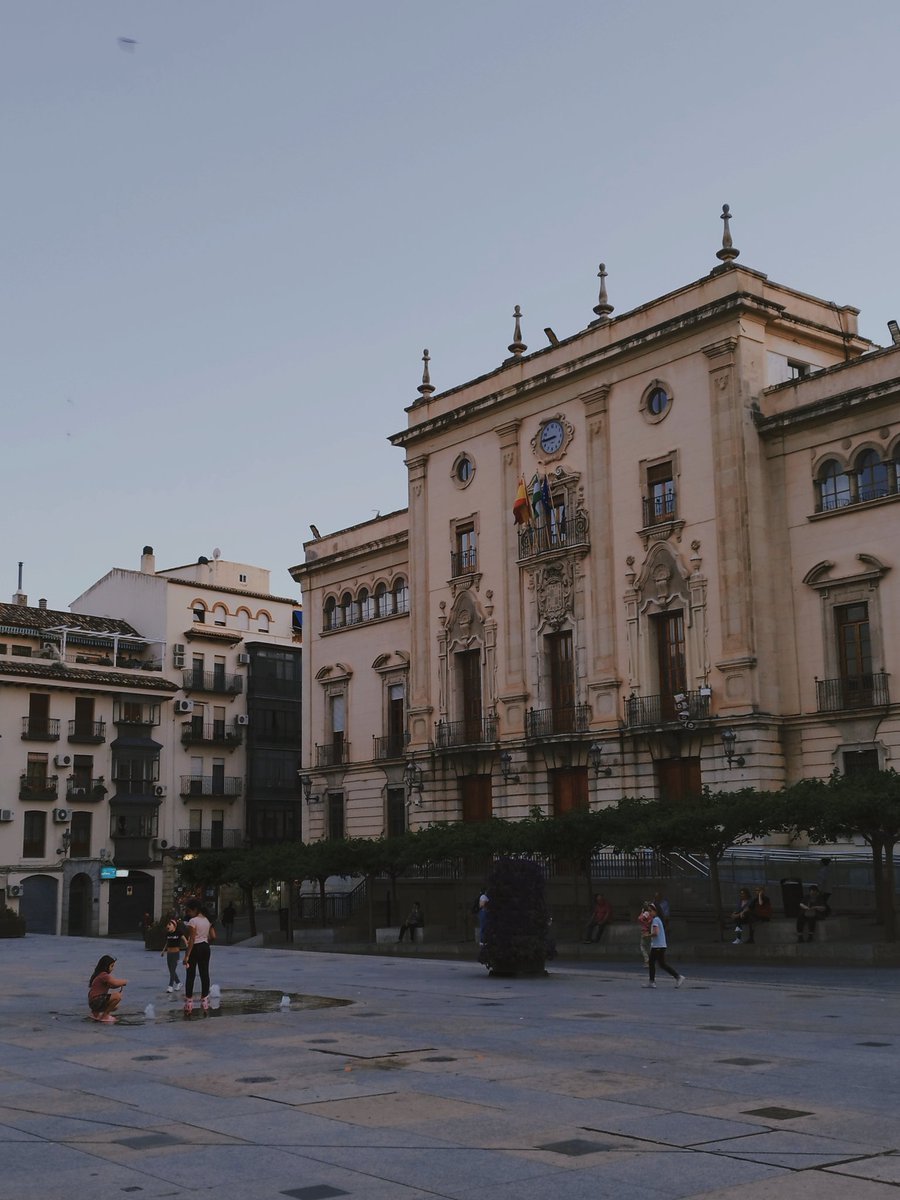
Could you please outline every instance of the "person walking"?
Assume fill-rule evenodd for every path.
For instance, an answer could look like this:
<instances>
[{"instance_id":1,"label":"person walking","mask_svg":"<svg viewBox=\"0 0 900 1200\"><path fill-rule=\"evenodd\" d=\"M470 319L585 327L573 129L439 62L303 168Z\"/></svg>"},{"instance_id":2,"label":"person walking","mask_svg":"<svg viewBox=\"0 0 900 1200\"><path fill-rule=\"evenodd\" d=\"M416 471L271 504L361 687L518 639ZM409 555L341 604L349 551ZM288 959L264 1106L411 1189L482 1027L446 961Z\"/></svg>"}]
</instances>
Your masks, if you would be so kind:
<instances>
[{"instance_id":1,"label":"person walking","mask_svg":"<svg viewBox=\"0 0 900 1200\"><path fill-rule=\"evenodd\" d=\"M657 965L674 978L676 988L680 987L686 977L668 964L665 957L667 946L665 925L660 912L655 904L651 903L650 907L651 917L650 933L651 943L648 966L649 972L649 982L643 986L650 988L656 988L655 978Z\"/></svg>"},{"instance_id":2,"label":"person walking","mask_svg":"<svg viewBox=\"0 0 900 1200\"><path fill-rule=\"evenodd\" d=\"M171 994L178 991L181 986L177 974L177 968L181 952L185 948L186 942L179 919L174 913L169 916L166 926L165 944L160 956L165 955L169 974L167 992Z\"/></svg>"},{"instance_id":3,"label":"person walking","mask_svg":"<svg viewBox=\"0 0 900 1200\"><path fill-rule=\"evenodd\" d=\"M205 912L197 900L190 900L184 905L187 918L187 945L184 957L186 971L184 1011L187 1016L191 1015L193 1008L193 993L196 975L199 970L201 990L201 1006L204 1012L209 1010L210 975L209 971L211 942L215 941L215 930Z\"/></svg>"},{"instance_id":4,"label":"person walking","mask_svg":"<svg viewBox=\"0 0 900 1200\"><path fill-rule=\"evenodd\" d=\"M222 912L222 921L225 931L227 945L232 944L233 933L236 916L236 911L231 901Z\"/></svg>"},{"instance_id":5,"label":"person walking","mask_svg":"<svg viewBox=\"0 0 900 1200\"><path fill-rule=\"evenodd\" d=\"M649 964L651 941L650 929L652 922L652 903L648 900L644 900L637 919L640 929L640 940L639 947L645 967Z\"/></svg>"},{"instance_id":6,"label":"person walking","mask_svg":"<svg viewBox=\"0 0 900 1200\"><path fill-rule=\"evenodd\" d=\"M120 1003L122 991L128 980L114 978L111 971L117 960L109 955L103 955L99 960L90 978L88 1000L91 1018L100 1023L111 1024L117 1022L113 1013ZM116 989L115 994L112 989Z\"/></svg>"},{"instance_id":7,"label":"person walking","mask_svg":"<svg viewBox=\"0 0 900 1200\"><path fill-rule=\"evenodd\" d=\"M416 930L423 927L424 923L424 917L421 905L417 900L414 904L404 923L400 926L398 939L398 943L402 942L404 938L404 934L408 932L410 942L415 942L415 934Z\"/></svg>"}]
</instances>

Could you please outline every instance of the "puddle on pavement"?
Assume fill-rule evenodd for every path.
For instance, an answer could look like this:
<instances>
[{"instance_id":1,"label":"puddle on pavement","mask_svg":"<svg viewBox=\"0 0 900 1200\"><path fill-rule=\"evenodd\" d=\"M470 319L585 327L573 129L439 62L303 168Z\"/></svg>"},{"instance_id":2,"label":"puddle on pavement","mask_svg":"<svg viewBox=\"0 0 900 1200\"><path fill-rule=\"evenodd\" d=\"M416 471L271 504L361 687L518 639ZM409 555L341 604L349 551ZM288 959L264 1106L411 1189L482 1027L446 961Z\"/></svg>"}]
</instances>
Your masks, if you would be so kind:
<instances>
[{"instance_id":1,"label":"puddle on pavement","mask_svg":"<svg viewBox=\"0 0 900 1200\"><path fill-rule=\"evenodd\" d=\"M183 997L154 1004L156 1011L156 1018L146 1018L143 1013L120 1013L117 1024L125 1026L149 1025L175 1021L183 1022L272 1013L288 1018L292 1014L327 1008L348 1006L354 1004L353 1000L271 990L232 989L223 992L217 1007L205 1011L201 1008L199 999L195 998L193 1011L189 1016L185 1014ZM289 1007L282 1007L281 1001L284 995L289 995L291 1003Z\"/></svg>"}]
</instances>

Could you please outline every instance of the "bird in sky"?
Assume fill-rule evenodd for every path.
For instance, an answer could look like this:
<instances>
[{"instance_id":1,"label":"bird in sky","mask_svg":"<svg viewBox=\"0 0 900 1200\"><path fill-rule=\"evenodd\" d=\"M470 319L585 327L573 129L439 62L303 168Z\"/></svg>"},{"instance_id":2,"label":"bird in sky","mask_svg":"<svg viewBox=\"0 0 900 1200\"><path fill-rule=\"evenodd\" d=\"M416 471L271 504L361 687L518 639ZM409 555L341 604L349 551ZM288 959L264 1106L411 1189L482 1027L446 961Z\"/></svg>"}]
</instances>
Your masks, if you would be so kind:
<instances>
[{"instance_id":1,"label":"bird in sky","mask_svg":"<svg viewBox=\"0 0 900 1200\"><path fill-rule=\"evenodd\" d=\"M138 43L135 39L124 37L118 37L117 42L119 48L125 52L133 53Z\"/></svg>"}]
</instances>

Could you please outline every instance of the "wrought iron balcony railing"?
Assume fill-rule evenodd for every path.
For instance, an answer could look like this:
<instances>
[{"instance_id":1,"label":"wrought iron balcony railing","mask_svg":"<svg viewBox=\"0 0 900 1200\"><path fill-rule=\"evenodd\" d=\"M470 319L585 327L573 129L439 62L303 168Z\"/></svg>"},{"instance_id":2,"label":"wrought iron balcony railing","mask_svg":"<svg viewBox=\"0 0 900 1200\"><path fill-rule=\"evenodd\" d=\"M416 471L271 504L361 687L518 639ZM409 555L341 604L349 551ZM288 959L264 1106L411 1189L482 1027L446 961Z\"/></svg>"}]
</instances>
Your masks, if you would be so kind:
<instances>
[{"instance_id":1,"label":"wrought iron balcony railing","mask_svg":"<svg viewBox=\"0 0 900 1200\"><path fill-rule=\"evenodd\" d=\"M474 572L478 569L477 565L478 559L477 548L470 548L470 549L458 552L451 552L451 579Z\"/></svg>"},{"instance_id":2,"label":"wrought iron balcony railing","mask_svg":"<svg viewBox=\"0 0 900 1200\"><path fill-rule=\"evenodd\" d=\"M437 749L446 749L461 746L490 743L497 741L497 718L492 716L473 718L450 722L438 722L435 726L435 745Z\"/></svg>"},{"instance_id":3,"label":"wrought iron balcony railing","mask_svg":"<svg viewBox=\"0 0 900 1200\"><path fill-rule=\"evenodd\" d=\"M196 745L216 745L232 748L241 745L243 733L240 726L228 726L223 722L204 723L191 721L183 723L182 728L181 741L183 746Z\"/></svg>"},{"instance_id":4,"label":"wrought iron balcony railing","mask_svg":"<svg viewBox=\"0 0 900 1200\"><path fill-rule=\"evenodd\" d=\"M66 797L68 802L77 803L91 801L95 802L103 800L108 793L104 778L92 779L78 779L72 778L67 781L66 790Z\"/></svg>"},{"instance_id":5,"label":"wrought iron balcony railing","mask_svg":"<svg viewBox=\"0 0 900 1200\"><path fill-rule=\"evenodd\" d=\"M239 777L186 775L180 778L180 795L184 797L199 796L211 796L236 797L242 794L243 788L243 779Z\"/></svg>"},{"instance_id":6,"label":"wrought iron balcony railing","mask_svg":"<svg viewBox=\"0 0 900 1200\"><path fill-rule=\"evenodd\" d=\"M373 737L373 759L379 761L404 758L405 749L405 739L403 735L394 734L381 737Z\"/></svg>"},{"instance_id":7,"label":"wrought iron balcony railing","mask_svg":"<svg viewBox=\"0 0 900 1200\"><path fill-rule=\"evenodd\" d=\"M662 495L643 498L643 514L644 528L674 520L677 516L676 494L673 490Z\"/></svg>"},{"instance_id":8,"label":"wrought iron balcony railing","mask_svg":"<svg viewBox=\"0 0 900 1200\"><path fill-rule=\"evenodd\" d=\"M84 721L76 719L68 722L68 740L73 743L92 744L99 744L106 740L106 725L104 721Z\"/></svg>"},{"instance_id":9,"label":"wrought iron balcony railing","mask_svg":"<svg viewBox=\"0 0 900 1200\"><path fill-rule=\"evenodd\" d=\"M183 672L183 689L188 692L203 692L233 695L240 694L243 690L243 677L214 670L210 671L188 669Z\"/></svg>"},{"instance_id":10,"label":"wrought iron balcony railing","mask_svg":"<svg viewBox=\"0 0 900 1200\"><path fill-rule=\"evenodd\" d=\"M890 704L888 681L888 675L884 673L873 673L856 676L848 676L832 679L816 680L817 706L819 712L834 712L884 706Z\"/></svg>"},{"instance_id":11,"label":"wrought iron balcony railing","mask_svg":"<svg viewBox=\"0 0 900 1200\"><path fill-rule=\"evenodd\" d=\"M33 801L55 801L58 796L58 776L32 777L24 774L20 776L19 799Z\"/></svg>"},{"instance_id":12,"label":"wrought iron balcony railing","mask_svg":"<svg viewBox=\"0 0 900 1200\"><path fill-rule=\"evenodd\" d=\"M588 547L588 522L584 513L575 513L570 519L550 525L543 524L523 526L518 533L518 561L526 560L558 550Z\"/></svg>"},{"instance_id":13,"label":"wrought iron balcony railing","mask_svg":"<svg viewBox=\"0 0 900 1200\"><path fill-rule=\"evenodd\" d=\"M679 698L683 696L684 702L676 703L676 695L666 694L650 696L631 696L625 699L625 725L630 728L665 725L681 726L709 718L710 694L707 690L699 691L695 690L677 694Z\"/></svg>"},{"instance_id":14,"label":"wrought iron balcony railing","mask_svg":"<svg viewBox=\"0 0 900 1200\"><path fill-rule=\"evenodd\" d=\"M586 703L577 705L544 709L529 709L526 714L526 736L530 738L539 738L570 733L582 733L587 731L590 723L590 708Z\"/></svg>"},{"instance_id":15,"label":"wrought iron balcony railing","mask_svg":"<svg viewBox=\"0 0 900 1200\"><path fill-rule=\"evenodd\" d=\"M57 741L60 736L60 720L43 717L35 717L27 716L22 718L22 740Z\"/></svg>"},{"instance_id":16,"label":"wrought iron balcony railing","mask_svg":"<svg viewBox=\"0 0 900 1200\"><path fill-rule=\"evenodd\" d=\"M235 849L242 847L244 840L243 830L231 828L208 828L199 830L179 830L179 848L188 850L215 849Z\"/></svg>"},{"instance_id":17,"label":"wrought iron balcony railing","mask_svg":"<svg viewBox=\"0 0 900 1200\"><path fill-rule=\"evenodd\" d=\"M348 742L342 741L338 743L316 744L316 768L322 768L334 767L347 764L350 760L350 746Z\"/></svg>"}]
</instances>

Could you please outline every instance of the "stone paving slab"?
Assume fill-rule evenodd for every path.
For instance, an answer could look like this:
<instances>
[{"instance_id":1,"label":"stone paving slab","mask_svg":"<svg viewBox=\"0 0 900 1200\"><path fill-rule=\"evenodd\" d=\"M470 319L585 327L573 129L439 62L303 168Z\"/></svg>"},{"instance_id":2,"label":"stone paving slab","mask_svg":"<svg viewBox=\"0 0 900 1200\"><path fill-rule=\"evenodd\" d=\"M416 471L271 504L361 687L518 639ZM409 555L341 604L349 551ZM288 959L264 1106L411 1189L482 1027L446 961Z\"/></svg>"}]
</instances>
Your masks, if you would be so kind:
<instances>
[{"instance_id":1,"label":"stone paving slab","mask_svg":"<svg viewBox=\"0 0 900 1200\"><path fill-rule=\"evenodd\" d=\"M884 1099L895 1094L900 1061L900 1036L895 1036L895 969L846 971L819 965L778 969L747 962L692 968L686 987L642 990L643 972L636 965L555 964L545 980L491 980L476 963L235 947L215 947L212 978L224 989L220 1011L186 1020L164 991L165 971L135 943L31 936L0 945L6 971L0 972L0 1200L68 1200L83 1193L172 1200L325 1200L339 1195L370 1200L484 1200L555 1200L708 1197L712 1200L882 1200L900 1184L900 1124ZM100 1026L85 1019L85 978L103 952L113 953L129 982L118 1026ZM299 999L286 1013L277 1009L282 993ZM142 1010L152 1001L158 1019L145 1021Z\"/></svg>"}]
</instances>

